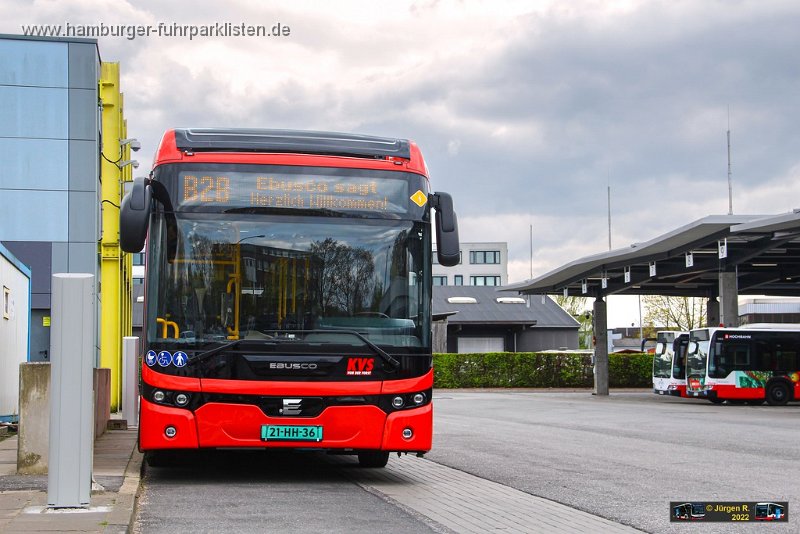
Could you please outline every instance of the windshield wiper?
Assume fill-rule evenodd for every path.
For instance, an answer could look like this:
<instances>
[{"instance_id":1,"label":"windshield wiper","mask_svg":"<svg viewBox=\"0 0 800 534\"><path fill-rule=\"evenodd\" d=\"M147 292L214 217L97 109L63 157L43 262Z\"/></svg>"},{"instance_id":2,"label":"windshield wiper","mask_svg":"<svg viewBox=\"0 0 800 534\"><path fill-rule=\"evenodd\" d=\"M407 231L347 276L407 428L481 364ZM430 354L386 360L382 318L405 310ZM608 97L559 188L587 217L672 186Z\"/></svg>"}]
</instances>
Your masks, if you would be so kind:
<instances>
[{"instance_id":1,"label":"windshield wiper","mask_svg":"<svg viewBox=\"0 0 800 534\"><path fill-rule=\"evenodd\" d=\"M354 335L362 341L363 341L365 345L371 349L387 363L389 364L393 371L397 370L401 365L399 361L361 334L355 331L341 331L339 332L348 333ZM331 331L324 330L326 333Z\"/></svg>"},{"instance_id":2,"label":"windshield wiper","mask_svg":"<svg viewBox=\"0 0 800 534\"><path fill-rule=\"evenodd\" d=\"M357 338L382 359L391 367L391 371L397 370L402 364L395 358L375 344L362 334L356 331L347 329L314 329L312 330L300 330L286 331L286 333L297 334L308 334L312 333L321 334L338 334L351 335ZM293 341L301 342L305 340L298 338L289 338ZM278 341L277 332L276 337L271 341Z\"/></svg>"},{"instance_id":3,"label":"windshield wiper","mask_svg":"<svg viewBox=\"0 0 800 534\"><path fill-rule=\"evenodd\" d=\"M303 339L295 338L276 338L260 340L248 339L237 339L196 355L189 360L187 364L192 365L200 363L227 350L235 348L243 342L256 343L260 343L274 345L278 342L290 341L293 342L301 342ZM292 331L292 333L309 333L342 334L355 336L390 366L392 371L396 370L402 365L399 361L363 335L356 331L350 330L309 330L305 331Z\"/></svg>"},{"instance_id":4,"label":"windshield wiper","mask_svg":"<svg viewBox=\"0 0 800 534\"><path fill-rule=\"evenodd\" d=\"M187 363L189 365L200 363L226 350L235 348L246 339L238 339L225 344L221 345L209 350L196 355L190 359Z\"/></svg>"}]
</instances>

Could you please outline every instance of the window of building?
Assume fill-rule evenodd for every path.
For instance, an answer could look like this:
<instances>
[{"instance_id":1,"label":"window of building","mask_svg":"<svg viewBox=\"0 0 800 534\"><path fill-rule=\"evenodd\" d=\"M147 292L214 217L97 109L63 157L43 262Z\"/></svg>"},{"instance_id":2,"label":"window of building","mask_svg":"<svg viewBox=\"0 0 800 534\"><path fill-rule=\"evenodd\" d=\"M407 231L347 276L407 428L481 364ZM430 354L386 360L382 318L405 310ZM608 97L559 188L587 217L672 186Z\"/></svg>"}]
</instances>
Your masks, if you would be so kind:
<instances>
[{"instance_id":1,"label":"window of building","mask_svg":"<svg viewBox=\"0 0 800 534\"><path fill-rule=\"evenodd\" d=\"M500 251L470 251L470 264L500 264Z\"/></svg>"},{"instance_id":2,"label":"window of building","mask_svg":"<svg viewBox=\"0 0 800 534\"><path fill-rule=\"evenodd\" d=\"M133 265L140 266L141 266L145 264L144 259L144 253L140 252L141 253L134 253L133 256L132 261Z\"/></svg>"},{"instance_id":3,"label":"window of building","mask_svg":"<svg viewBox=\"0 0 800 534\"><path fill-rule=\"evenodd\" d=\"M433 285L436 286L446 286L447 284L447 276L433 276Z\"/></svg>"},{"instance_id":4,"label":"window of building","mask_svg":"<svg viewBox=\"0 0 800 534\"><path fill-rule=\"evenodd\" d=\"M463 275L454 275L454 285L457 286L462 286L463 284Z\"/></svg>"},{"instance_id":5,"label":"window of building","mask_svg":"<svg viewBox=\"0 0 800 534\"><path fill-rule=\"evenodd\" d=\"M459 337L457 341L457 349L458 353L482 353L505 352L505 346L504 339L501 337L471 338L473 337Z\"/></svg>"},{"instance_id":6,"label":"window of building","mask_svg":"<svg viewBox=\"0 0 800 534\"><path fill-rule=\"evenodd\" d=\"M447 302L453 304L477 304L478 302L475 297L459 296L447 297Z\"/></svg>"},{"instance_id":7,"label":"window of building","mask_svg":"<svg viewBox=\"0 0 800 534\"><path fill-rule=\"evenodd\" d=\"M501 286L501 276L470 276L470 285L477 286Z\"/></svg>"},{"instance_id":8,"label":"window of building","mask_svg":"<svg viewBox=\"0 0 800 534\"><path fill-rule=\"evenodd\" d=\"M135 285L143 284L144 280L142 277L135 277L132 279L132 283Z\"/></svg>"},{"instance_id":9,"label":"window of building","mask_svg":"<svg viewBox=\"0 0 800 534\"><path fill-rule=\"evenodd\" d=\"M3 319L10 319L11 304L10 289L4 286L3 289Z\"/></svg>"}]
</instances>

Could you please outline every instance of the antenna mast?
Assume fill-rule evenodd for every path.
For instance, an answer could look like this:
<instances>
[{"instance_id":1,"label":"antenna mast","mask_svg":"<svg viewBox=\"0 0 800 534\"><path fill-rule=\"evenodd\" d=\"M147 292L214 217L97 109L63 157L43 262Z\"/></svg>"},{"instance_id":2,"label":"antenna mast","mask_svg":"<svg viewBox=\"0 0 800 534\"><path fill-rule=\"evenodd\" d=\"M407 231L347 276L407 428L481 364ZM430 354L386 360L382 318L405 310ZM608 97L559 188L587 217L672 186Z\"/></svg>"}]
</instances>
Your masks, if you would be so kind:
<instances>
[{"instance_id":1,"label":"antenna mast","mask_svg":"<svg viewBox=\"0 0 800 534\"><path fill-rule=\"evenodd\" d=\"M532 281L533 277L533 235L532 224L530 224L530 278Z\"/></svg>"},{"instance_id":2,"label":"antenna mast","mask_svg":"<svg viewBox=\"0 0 800 534\"><path fill-rule=\"evenodd\" d=\"M730 120L730 110L728 106L728 119L727 142L728 170L728 178L729 208L728 215L733 215L732 192L732 182L731 159L731 143Z\"/></svg>"},{"instance_id":3,"label":"antenna mast","mask_svg":"<svg viewBox=\"0 0 800 534\"><path fill-rule=\"evenodd\" d=\"M608 245L610 251L612 249L611 232L611 188L609 184L607 188L608 208Z\"/></svg>"}]
</instances>

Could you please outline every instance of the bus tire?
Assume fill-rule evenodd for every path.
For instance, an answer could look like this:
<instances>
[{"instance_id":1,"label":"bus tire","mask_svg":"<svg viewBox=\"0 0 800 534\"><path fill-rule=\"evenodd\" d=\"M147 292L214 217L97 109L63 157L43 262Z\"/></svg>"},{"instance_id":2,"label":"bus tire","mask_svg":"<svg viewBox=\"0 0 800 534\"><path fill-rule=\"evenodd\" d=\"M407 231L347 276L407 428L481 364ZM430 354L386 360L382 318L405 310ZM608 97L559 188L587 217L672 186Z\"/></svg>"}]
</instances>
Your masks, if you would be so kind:
<instances>
[{"instance_id":1,"label":"bus tire","mask_svg":"<svg viewBox=\"0 0 800 534\"><path fill-rule=\"evenodd\" d=\"M359 464L361 467L370 468L382 468L387 465L389 457L389 451L373 450L369 450L367 451L362 451L357 453Z\"/></svg>"},{"instance_id":2,"label":"bus tire","mask_svg":"<svg viewBox=\"0 0 800 534\"><path fill-rule=\"evenodd\" d=\"M767 402L772 406L782 406L788 404L790 392L788 385L782 381L778 381L772 383L767 386L766 397Z\"/></svg>"}]
</instances>

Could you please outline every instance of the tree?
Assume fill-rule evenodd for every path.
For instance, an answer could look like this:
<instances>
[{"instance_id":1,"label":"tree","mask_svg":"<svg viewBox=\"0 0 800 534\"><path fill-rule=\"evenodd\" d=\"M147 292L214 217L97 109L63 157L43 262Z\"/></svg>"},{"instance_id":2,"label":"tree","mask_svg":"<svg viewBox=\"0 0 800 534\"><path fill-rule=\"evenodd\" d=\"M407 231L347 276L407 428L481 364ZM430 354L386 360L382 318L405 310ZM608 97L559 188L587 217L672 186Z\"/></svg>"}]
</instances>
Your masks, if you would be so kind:
<instances>
[{"instance_id":1,"label":"tree","mask_svg":"<svg viewBox=\"0 0 800 534\"><path fill-rule=\"evenodd\" d=\"M586 297L569 296L558 295L551 298L563 309L572 316L577 318L578 315L584 314L590 310Z\"/></svg>"},{"instance_id":2,"label":"tree","mask_svg":"<svg viewBox=\"0 0 800 534\"><path fill-rule=\"evenodd\" d=\"M704 326L706 322L706 299L690 297L675 297L659 295L648 295L642 297L645 313L644 323L656 327L675 328L681 331L686 331Z\"/></svg>"},{"instance_id":3,"label":"tree","mask_svg":"<svg viewBox=\"0 0 800 534\"><path fill-rule=\"evenodd\" d=\"M584 349L591 348L592 344L593 330L593 316L590 310L588 299L584 297L568 296L559 295L552 298L557 304L580 323L579 332L579 348Z\"/></svg>"}]
</instances>

